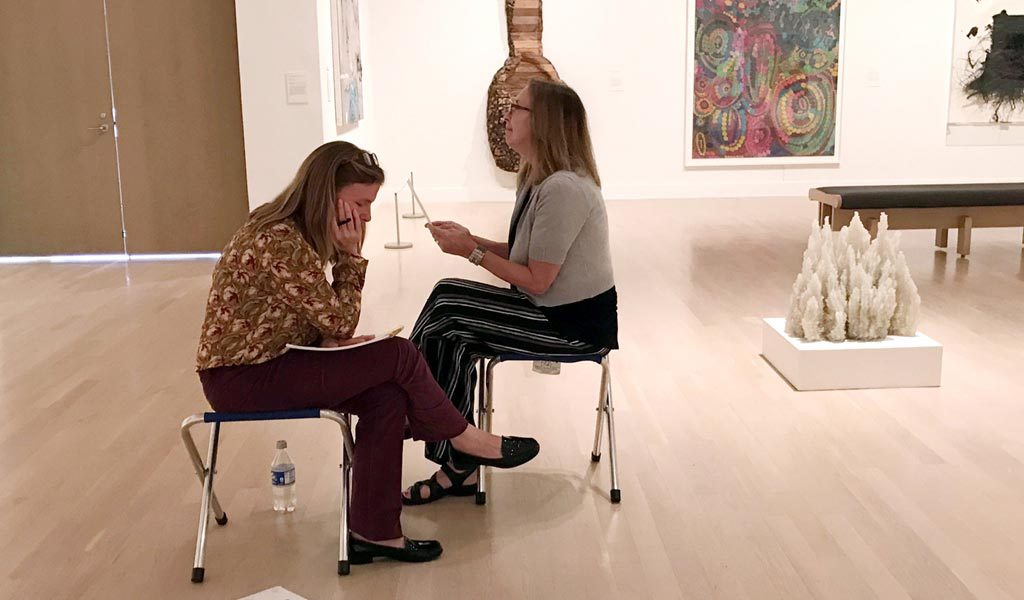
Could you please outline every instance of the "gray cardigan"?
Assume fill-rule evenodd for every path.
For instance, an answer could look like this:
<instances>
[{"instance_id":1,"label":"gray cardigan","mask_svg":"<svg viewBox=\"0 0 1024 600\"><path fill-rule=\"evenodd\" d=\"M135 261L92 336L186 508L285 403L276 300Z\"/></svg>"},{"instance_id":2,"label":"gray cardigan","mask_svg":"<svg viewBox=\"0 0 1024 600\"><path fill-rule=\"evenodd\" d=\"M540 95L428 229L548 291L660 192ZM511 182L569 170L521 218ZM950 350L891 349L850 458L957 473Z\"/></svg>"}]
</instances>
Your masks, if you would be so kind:
<instances>
[{"instance_id":1,"label":"gray cardigan","mask_svg":"<svg viewBox=\"0 0 1024 600\"><path fill-rule=\"evenodd\" d=\"M519 189L514 215L526 200L530 202L518 223L510 256L510 262L526 265L529 259L561 265L561 269L549 289L542 295L532 295L522 290L536 305L545 307L558 306L592 298L614 286L606 208L600 188L588 177L569 171L558 171L529 190Z\"/></svg>"}]
</instances>

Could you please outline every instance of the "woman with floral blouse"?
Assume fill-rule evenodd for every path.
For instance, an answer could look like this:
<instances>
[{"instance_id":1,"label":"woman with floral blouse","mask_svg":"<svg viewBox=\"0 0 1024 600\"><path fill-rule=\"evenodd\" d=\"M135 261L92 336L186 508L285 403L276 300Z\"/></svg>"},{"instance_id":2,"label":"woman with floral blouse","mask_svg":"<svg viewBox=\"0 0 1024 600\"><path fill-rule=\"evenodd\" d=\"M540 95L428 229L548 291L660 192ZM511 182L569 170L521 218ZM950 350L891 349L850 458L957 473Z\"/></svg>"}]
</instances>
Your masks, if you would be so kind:
<instances>
[{"instance_id":1,"label":"woman with floral blouse","mask_svg":"<svg viewBox=\"0 0 1024 600\"><path fill-rule=\"evenodd\" d=\"M197 355L197 368L207 400L218 411L265 411L311 408L325 408L358 415L351 514L350 562L360 564L381 556L408 562L432 561L442 553L441 545L436 540L413 540L403 537L400 521L402 451L406 422L414 438L427 441L450 440L454 458L464 465L483 464L509 468L528 462L540 449L531 438L497 437L469 425L436 383L418 350L406 339L394 338L342 352L287 351L286 344L344 346L369 340L373 336L354 336L360 314L367 262L361 255L365 223L371 220L371 206L385 178L375 156L347 142L330 142L316 149L302 164L293 182L273 201L255 209L224 250L215 268ZM331 266L334 283L328 283L325 267Z\"/></svg>"}]
</instances>

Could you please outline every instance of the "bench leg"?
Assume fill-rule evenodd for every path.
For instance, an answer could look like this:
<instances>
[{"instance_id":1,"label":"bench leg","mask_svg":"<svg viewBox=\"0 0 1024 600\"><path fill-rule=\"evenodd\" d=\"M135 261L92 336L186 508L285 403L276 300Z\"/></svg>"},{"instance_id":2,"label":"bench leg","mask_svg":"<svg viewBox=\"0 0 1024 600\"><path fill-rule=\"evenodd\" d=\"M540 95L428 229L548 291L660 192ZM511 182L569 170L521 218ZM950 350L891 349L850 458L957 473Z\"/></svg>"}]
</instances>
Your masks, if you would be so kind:
<instances>
[{"instance_id":1,"label":"bench leg","mask_svg":"<svg viewBox=\"0 0 1024 600\"><path fill-rule=\"evenodd\" d=\"M963 216L960 221L960 225L958 229L957 252L963 259L970 253L972 225L972 218L969 216Z\"/></svg>"},{"instance_id":2,"label":"bench leg","mask_svg":"<svg viewBox=\"0 0 1024 600\"><path fill-rule=\"evenodd\" d=\"M936 247L943 248L948 248L948 229L944 228L940 229L936 229L935 243Z\"/></svg>"},{"instance_id":3,"label":"bench leg","mask_svg":"<svg viewBox=\"0 0 1024 600\"><path fill-rule=\"evenodd\" d=\"M826 219L830 224L833 220L833 207L824 203L819 203L818 218L818 223L819 227L824 226Z\"/></svg>"},{"instance_id":4,"label":"bench leg","mask_svg":"<svg viewBox=\"0 0 1024 600\"><path fill-rule=\"evenodd\" d=\"M865 224L866 227L871 237L871 239L875 239L877 237L878 231L879 220L875 218L869 218Z\"/></svg>"},{"instance_id":5,"label":"bench leg","mask_svg":"<svg viewBox=\"0 0 1024 600\"><path fill-rule=\"evenodd\" d=\"M831 214L831 228L833 232L838 232L845 226L849 225L852 221L853 211L848 210L836 209L832 207L829 207Z\"/></svg>"}]
</instances>

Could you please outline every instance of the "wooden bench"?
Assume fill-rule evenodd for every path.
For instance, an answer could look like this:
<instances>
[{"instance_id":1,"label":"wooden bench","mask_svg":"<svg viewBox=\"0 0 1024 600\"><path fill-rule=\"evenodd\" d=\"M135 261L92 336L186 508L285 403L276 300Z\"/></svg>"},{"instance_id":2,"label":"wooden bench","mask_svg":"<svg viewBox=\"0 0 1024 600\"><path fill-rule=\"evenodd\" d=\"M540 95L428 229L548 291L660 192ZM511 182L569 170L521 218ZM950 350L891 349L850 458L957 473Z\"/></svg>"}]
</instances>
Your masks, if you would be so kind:
<instances>
[{"instance_id":1,"label":"wooden bench","mask_svg":"<svg viewBox=\"0 0 1024 600\"><path fill-rule=\"evenodd\" d=\"M936 247L947 248L949 229L958 229L957 252L963 258L970 253L971 229L981 227L1024 227L1024 183L988 184L918 185L826 187L810 189L809 199L819 203L819 224L829 219L833 230L837 231L851 222L854 212L859 212L862 223L875 235L881 212L887 213L889 229L936 229Z\"/></svg>"}]
</instances>

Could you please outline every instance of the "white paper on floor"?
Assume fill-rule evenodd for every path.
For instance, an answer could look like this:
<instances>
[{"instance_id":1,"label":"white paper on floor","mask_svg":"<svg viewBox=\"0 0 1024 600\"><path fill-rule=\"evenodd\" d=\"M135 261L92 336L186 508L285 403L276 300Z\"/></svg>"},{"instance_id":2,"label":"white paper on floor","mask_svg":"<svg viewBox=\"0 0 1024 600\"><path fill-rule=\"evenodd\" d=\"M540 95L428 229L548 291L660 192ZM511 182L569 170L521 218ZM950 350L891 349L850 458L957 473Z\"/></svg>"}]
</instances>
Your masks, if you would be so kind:
<instances>
[{"instance_id":1,"label":"white paper on floor","mask_svg":"<svg viewBox=\"0 0 1024 600\"><path fill-rule=\"evenodd\" d=\"M308 600L282 587L277 586L240 599L241 600Z\"/></svg>"}]
</instances>

